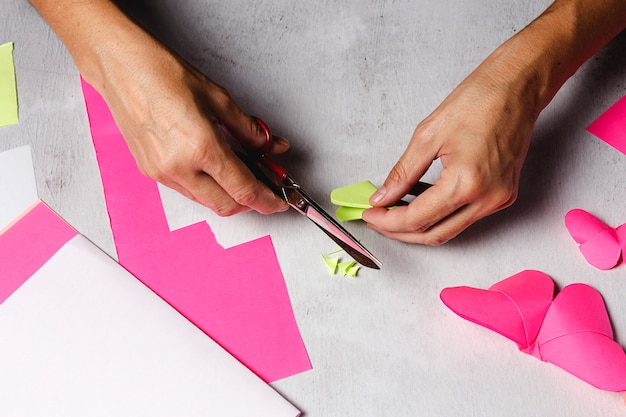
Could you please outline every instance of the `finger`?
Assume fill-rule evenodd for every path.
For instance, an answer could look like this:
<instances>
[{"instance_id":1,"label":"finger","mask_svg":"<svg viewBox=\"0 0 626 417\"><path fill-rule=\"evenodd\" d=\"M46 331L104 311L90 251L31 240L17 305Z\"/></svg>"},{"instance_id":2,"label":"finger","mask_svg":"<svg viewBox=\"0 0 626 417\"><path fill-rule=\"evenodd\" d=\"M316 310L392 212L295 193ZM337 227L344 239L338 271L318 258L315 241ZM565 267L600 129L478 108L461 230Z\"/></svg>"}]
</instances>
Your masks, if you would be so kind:
<instances>
[{"instance_id":1,"label":"finger","mask_svg":"<svg viewBox=\"0 0 626 417\"><path fill-rule=\"evenodd\" d=\"M221 187L226 194L239 205L252 209L264 215L289 209L287 203L256 178L246 166L223 141L219 141L211 154L206 154L199 167L204 172ZM211 200L215 197L207 193Z\"/></svg>"},{"instance_id":2,"label":"finger","mask_svg":"<svg viewBox=\"0 0 626 417\"><path fill-rule=\"evenodd\" d=\"M439 182L425 190L408 205L394 208L390 210L382 208L378 208L366 210L363 214L363 220L380 230L394 233L421 232L426 230L451 214L467 203L466 201L460 200L455 196L454 189L447 189L444 183Z\"/></svg>"},{"instance_id":3,"label":"finger","mask_svg":"<svg viewBox=\"0 0 626 417\"><path fill-rule=\"evenodd\" d=\"M430 246L439 246L446 243L455 237L485 215L483 209L477 204L473 204L462 207L451 215L429 228L423 231L405 232L394 232L378 228L374 225L369 225L370 228L380 233L389 238L409 243L413 243L422 244Z\"/></svg>"},{"instance_id":4,"label":"finger","mask_svg":"<svg viewBox=\"0 0 626 417\"><path fill-rule=\"evenodd\" d=\"M372 196L369 203L376 207L381 207L390 205L397 201L410 191L413 186L424 174L438 155L439 150L437 145L432 141L427 138L425 124L424 122L417 127L407 148L396 164L393 167L383 184Z\"/></svg>"}]
</instances>

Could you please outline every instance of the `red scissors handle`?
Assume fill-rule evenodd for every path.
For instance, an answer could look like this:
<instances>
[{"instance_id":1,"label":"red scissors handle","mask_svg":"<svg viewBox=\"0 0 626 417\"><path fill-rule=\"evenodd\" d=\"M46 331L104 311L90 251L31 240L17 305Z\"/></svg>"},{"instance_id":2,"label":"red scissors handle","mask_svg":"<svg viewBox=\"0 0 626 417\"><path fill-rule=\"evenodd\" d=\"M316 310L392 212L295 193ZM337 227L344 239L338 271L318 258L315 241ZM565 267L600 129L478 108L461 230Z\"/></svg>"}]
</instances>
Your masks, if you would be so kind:
<instances>
[{"instance_id":1,"label":"red scissors handle","mask_svg":"<svg viewBox=\"0 0 626 417\"><path fill-rule=\"evenodd\" d=\"M260 156L263 161L269 170L274 174L283 182L288 175L286 170L282 167L267 157L267 155L270 151L272 144L272 140L273 136L269 128L266 123L262 120L256 117L252 116L252 117L258 125L265 133L266 139L264 144L260 151Z\"/></svg>"}]
</instances>

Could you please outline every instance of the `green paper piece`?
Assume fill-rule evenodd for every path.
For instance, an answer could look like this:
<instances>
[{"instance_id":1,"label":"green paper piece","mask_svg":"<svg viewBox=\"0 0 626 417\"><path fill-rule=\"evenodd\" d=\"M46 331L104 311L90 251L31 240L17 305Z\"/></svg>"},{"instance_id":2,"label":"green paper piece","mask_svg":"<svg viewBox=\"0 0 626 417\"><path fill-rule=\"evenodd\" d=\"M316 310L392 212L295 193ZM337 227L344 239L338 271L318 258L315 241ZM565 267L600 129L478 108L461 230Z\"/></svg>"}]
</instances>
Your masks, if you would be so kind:
<instances>
[{"instance_id":1,"label":"green paper piece","mask_svg":"<svg viewBox=\"0 0 626 417\"><path fill-rule=\"evenodd\" d=\"M345 275L348 276L352 277L356 277L360 268L360 266L358 265L353 265L353 266L347 269Z\"/></svg>"},{"instance_id":2,"label":"green paper piece","mask_svg":"<svg viewBox=\"0 0 626 417\"><path fill-rule=\"evenodd\" d=\"M350 261L340 262L338 263L339 269L343 272L341 273L345 276L347 275L347 271L352 268L356 265L356 261L352 260Z\"/></svg>"},{"instance_id":3,"label":"green paper piece","mask_svg":"<svg viewBox=\"0 0 626 417\"><path fill-rule=\"evenodd\" d=\"M337 209L335 213L336 217L339 221L346 221L361 220L363 212L367 209L363 208L359 208L342 206Z\"/></svg>"},{"instance_id":4,"label":"green paper piece","mask_svg":"<svg viewBox=\"0 0 626 417\"><path fill-rule=\"evenodd\" d=\"M363 181L358 183L338 188L332 191L330 195L331 201L333 204L341 206L366 209L372 207L369 203L369 199L377 189L377 187L369 181Z\"/></svg>"},{"instance_id":5,"label":"green paper piece","mask_svg":"<svg viewBox=\"0 0 626 417\"><path fill-rule=\"evenodd\" d=\"M338 247L337 248L327 253L327 255L330 255L342 252L344 248Z\"/></svg>"},{"instance_id":6,"label":"green paper piece","mask_svg":"<svg viewBox=\"0 0 626 417\"><path fill-rule=\"evenodd\" d=\"M336 274L339 261L338 257L329 258L322 254L322 257L328 269L331 274Z\"/></svg>"},{"instance_id":7,"label":"green paper piece","mask_svg":"<svg viewBox=\"0 0 626 417\"><path fill-rule=\"evenodd\" d=\"M17 94L14 63L13 60L13 42L0 45L0 127L18 123L18 117Z\"/></svg>"}]
</instances>

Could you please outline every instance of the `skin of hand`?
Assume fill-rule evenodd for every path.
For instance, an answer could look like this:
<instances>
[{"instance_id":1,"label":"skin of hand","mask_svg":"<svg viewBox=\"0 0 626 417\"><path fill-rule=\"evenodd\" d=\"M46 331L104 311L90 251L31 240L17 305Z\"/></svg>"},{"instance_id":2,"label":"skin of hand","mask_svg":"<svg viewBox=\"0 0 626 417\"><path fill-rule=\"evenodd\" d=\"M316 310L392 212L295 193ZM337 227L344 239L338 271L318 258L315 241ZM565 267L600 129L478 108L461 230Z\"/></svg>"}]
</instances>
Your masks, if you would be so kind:
<instances>
[{"instance_id":1,"label":"skin of hand","mask_svg":"<svg viewBox=\"0 0 626 417\"><path fill-rule=\"evenodd\" d=\"M435 246L447 242L478 220L512 204L517 196L520 172L528 150L533 128L541 110L549 103L558 90L583 62L626 27L626 3L622 0L557 0L537 19L498 48L475 70L424 120L417 126L406 150L392 169L384 183L369 201L375 207L365 211L362 216L370 228L396 240ZM383 207L392 205L410 191L437 157L443 168L438 180L409 204L388 210Z\"/></svg>"},{"instance_id":2,"label":"skin of hand","mask_svg":"<svg viewBox=\"0 0 626 417\"><path fill-rule=\"evenodd\" d=\"M223 217L250 210L266 214L287 210L289 205L258 180L235 155L224 136L222 128L247 148L258 149L265 144L266 136L252 117L245 114L225 89L213 82L130 20L126 15L108 0L31 0L31 2L62 40L72 55L82 75L104 98L142 173L208 207ZM283 138L274 136L269 154L284 153L290 144Z\"/></svg>"}]
</instances>

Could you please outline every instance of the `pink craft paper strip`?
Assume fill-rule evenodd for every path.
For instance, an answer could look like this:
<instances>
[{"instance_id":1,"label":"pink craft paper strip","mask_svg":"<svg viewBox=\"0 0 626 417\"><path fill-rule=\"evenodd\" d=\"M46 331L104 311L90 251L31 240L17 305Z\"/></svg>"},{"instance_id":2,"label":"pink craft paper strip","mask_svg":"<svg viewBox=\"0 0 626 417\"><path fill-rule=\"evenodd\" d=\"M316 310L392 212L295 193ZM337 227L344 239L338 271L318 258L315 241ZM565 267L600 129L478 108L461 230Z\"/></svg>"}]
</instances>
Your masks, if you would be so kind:
<instances>
[{"instance_id":1,"label":"pink craft paper strip","mask_svg":"<svg viewBox=\"0 0 626 417\"><path fill-rule=\"evenodd\" d=\"M5 300L15 291L66 243L78 233L64 221L46 205L39 201L29 209L17 220L0 235L0 302L1 303Z\"/></svg>"},{"instance_id":2,"label":"pink craft paper strip","mask_svg":"<svg viewBox=\"0 0 626 417\"><path fill-rule=\"evenodd\" d=\"M587 127L588 131L626 155L626 96L624 96L597 119Z\"/></svg>"},{"instance_id":3,"label":"pink craft paper strip","mask_svg":"<svg viewBox=\"0 0 626 417\"><path fill-rule=\"evenodd\" d=\"M218 244L208 224L203 222L170 232L156 182L141 174L103 99L89 84L81 80L91 127L91 132L103 183L106 202L119 261L128 270L265 381L270 382L311 369L311 365L296 323L288 293L272 242L268 236L227 249Z\"/></svg>"}]
</instances>

